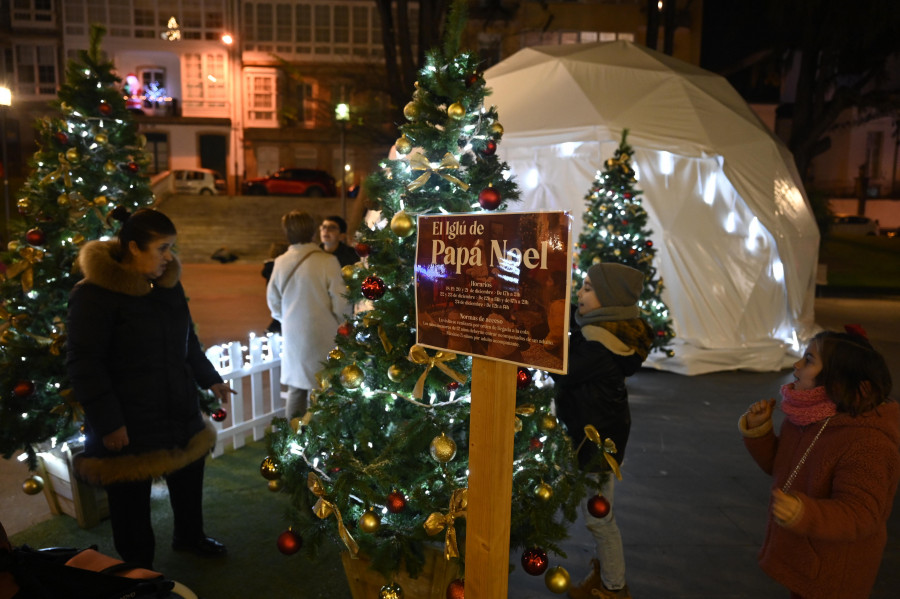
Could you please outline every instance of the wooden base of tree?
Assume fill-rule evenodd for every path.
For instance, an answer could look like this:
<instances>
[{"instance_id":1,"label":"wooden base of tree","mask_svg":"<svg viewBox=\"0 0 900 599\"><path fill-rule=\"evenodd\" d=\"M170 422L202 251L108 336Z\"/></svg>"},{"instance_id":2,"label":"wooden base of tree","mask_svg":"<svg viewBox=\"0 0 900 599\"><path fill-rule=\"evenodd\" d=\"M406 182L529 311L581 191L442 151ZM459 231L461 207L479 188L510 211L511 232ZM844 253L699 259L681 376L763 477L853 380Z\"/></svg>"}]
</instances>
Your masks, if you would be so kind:
<instances>
[{"instance_id":1,"label":"wooden base of tree","mask_svg":"<svg viewBox=\"0 0 900 599\"><path fill-rule=\"evenodd\" d=\"M109 515L108 503L105 490L88 485L76 479L73 466L73 458L75 454L67 444L39 454L39 474L44 480L44 493L51 511L55 515L65 514L75 518L81 528L93 528Z\"/></svg>"},{"instance_id":2,"label":"wooden base of tree","mask_svg":"<svg viewBox=\"0 0 900 599\"><path fill-rule=\"evenodd\" d=\"M438 548L425 548L425 562L422 572L415 580L401 571L392 581L402 586L404 599L445 599L448 584L459 576L457 563L444 559L443 544ZM363 557L352 559L345 550L342 554L342 561L353 599L379 599L380 589L389 582L381 574L369 568L369 560Z\"/></svg>"}]
</instances>

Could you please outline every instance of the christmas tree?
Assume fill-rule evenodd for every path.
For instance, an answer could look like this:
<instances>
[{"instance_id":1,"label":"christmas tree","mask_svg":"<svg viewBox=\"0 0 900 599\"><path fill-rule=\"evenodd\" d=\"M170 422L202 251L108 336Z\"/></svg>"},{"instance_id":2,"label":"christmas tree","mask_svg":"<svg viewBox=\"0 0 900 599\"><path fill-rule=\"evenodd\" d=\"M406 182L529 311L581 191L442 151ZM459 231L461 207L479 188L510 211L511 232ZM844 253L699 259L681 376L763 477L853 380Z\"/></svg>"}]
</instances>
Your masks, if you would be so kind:
<instances>
[{"instance_id":1,"label":"christmas tree","mask_svg":"<svg viewBox=\"0 0 900 599\"><path fill-rule=\"evenodd\" d=\"M337 332L336 343L321 371L322 388L315 393L308 420L279 423L269 438L271 452L260 468L272 487L291 492L291 529L282 533L278 544L286 554L298 547L297 537L303 538L303 549L313 551L327 537L366 557L389 580L403 568L414 578L422 568L424 546L434 544L463 567L465 547L465 492L467 485L471 358L455 353L452 360L438 361L434 351L416 345L414 287L416 215L500 210L519 197L516 184L505 176L507 166L495 154L503 132L495 108L483 105L487 92L476 55L458 51L462 17L457 2L450 14L444 47L428 53L395 145L399 158L385 161L365 184L373 208L380 211L381 221L373 227L360 225L356 248L363 262L342 269L352 300L368 300L368 305ZM562 553L557 543L567 535L567 522L575 519L575 506L585 490L571 444L551 411L552 389L544 372L518 369L511 547L526 549L522 562L531 574L540 574L547 566L547 551Z\"/></svg>"},{"instance_id":2,"label":"christmas tree","mask_svg":"<svg viewBox=\"0 0 900 599\"><path fill-rule=\"evenodd\" d=\"M94 27L91 31L90 50L80 52L80 59L69 63L66 80L53 106L57 115L38 121L39 147L31 162L32 170L16 201L20 218L12 220L9 246L2 255L0 332L0 449L6 459L19 449L26 451L31 469L36 467L36 446L54 438L63 439L76 431L80 421L80 408L72 401L65 370L65 322L69 292L79 276L72 269L80 247L87 241L114 233L107 216L114 207L122 206L132 211L153 202L148 179L143 175L148 159L143 148L145 143L127 111L119 79L113 74L113 64L103 59L100 44L104 30Z\"/></svg>"},{"instance_id":3,"label":"christmas tree","mask_svg":"<svg viewBox=\"0 0 900 599\"><path fill-rule=\"evenodd\" d=\"M653 348L672 355L669 345L674 336L668 309L661 296L664 286L653 263L656 252L652 238L652 231L647 228L647 214L642 206L641 191L636 188L635 173L631 165L632 151L626 140L629 131L625 130L613 157L606 161L602 172L598 172L585 199L587 206L583 216L584 228L578 239L576 250L578 256L573 276L578 286L592 264L603 262L618 262L645 272L645 285L639 302L643 317L654 333Z\"/></svg>"}]
</instances>

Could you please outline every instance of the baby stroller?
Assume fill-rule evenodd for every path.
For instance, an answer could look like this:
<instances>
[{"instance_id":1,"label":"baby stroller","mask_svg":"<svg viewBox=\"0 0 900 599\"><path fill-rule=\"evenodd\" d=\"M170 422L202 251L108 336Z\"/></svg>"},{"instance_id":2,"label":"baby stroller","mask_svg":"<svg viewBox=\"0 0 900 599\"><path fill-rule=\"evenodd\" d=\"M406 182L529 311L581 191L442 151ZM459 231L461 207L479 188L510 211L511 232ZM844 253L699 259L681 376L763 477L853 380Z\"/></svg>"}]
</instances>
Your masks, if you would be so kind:
<instances>
[{"instance_id":1,"label":"baby stroller","mask_svg":"<svg viewBox=\"0 0 900 599\"><path fill-rule=\"evenodd\" d=\"M27 546L12 547L3 528L0 523L0 599L197 599L196 595L182 584L167 578L161 573L137 567L100 553L94 546L86 549L62 548L34 549Z\"/></svg>"}]
</instances>

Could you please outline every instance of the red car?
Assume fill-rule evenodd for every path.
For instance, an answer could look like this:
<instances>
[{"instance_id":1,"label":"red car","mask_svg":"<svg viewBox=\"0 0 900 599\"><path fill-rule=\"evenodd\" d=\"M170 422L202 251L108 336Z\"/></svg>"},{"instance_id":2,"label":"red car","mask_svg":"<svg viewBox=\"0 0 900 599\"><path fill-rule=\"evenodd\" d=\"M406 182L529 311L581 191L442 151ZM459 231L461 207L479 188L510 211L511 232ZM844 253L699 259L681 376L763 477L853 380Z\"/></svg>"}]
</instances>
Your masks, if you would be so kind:
<instances>
[{"instance_id":1,"label":"red car","mask_svg":"<svg viewBox=\"0 0 900 599\"><path fill-rule=\"evenodd\" d=\"M312 197L336 197L337 193L334 178L324 171L315 169L293 168L283 168L270 176L247 180L242 185L243 195L292 195Z\"/></svg>"}]
</instances>

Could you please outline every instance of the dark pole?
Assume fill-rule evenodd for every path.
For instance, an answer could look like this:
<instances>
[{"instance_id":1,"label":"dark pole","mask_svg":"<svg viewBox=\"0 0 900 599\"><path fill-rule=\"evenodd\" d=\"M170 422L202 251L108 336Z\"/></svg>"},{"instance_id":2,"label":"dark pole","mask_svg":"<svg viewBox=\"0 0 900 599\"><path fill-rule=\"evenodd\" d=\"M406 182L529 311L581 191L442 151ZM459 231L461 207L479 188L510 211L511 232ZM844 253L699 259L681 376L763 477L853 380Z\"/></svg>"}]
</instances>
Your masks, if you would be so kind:
<instances>
[{"instance_id":1,"label":"dark pole","mask_svg":"<svg viewBox=\"0 0 900 599\"><path fill-rule=\"evenodd\" d=\"M9 185L9 167L7 159L7 134L6 130L7 110L7 106L0 106L0 111L2 111L2 119L0 119L0 144L2 148L3 183L4 191L5 219L5 240L8 245L10 238L10 208Z\"/></svg>"},{"instance_id":2,"label":"dark pole","mask_svg":"<svg viewBox=\"0 0 900 599\"><path fill-rule=\"evenodd\" d=\"M346 126L346 120L340 120L341 128L340 140L341 148L341 162L340 166L341 186L342 217L346 220L347 218L347 206L346 204L347 198L345 169L346 159L345 134Z\"/></svg>"}]
</instances>

